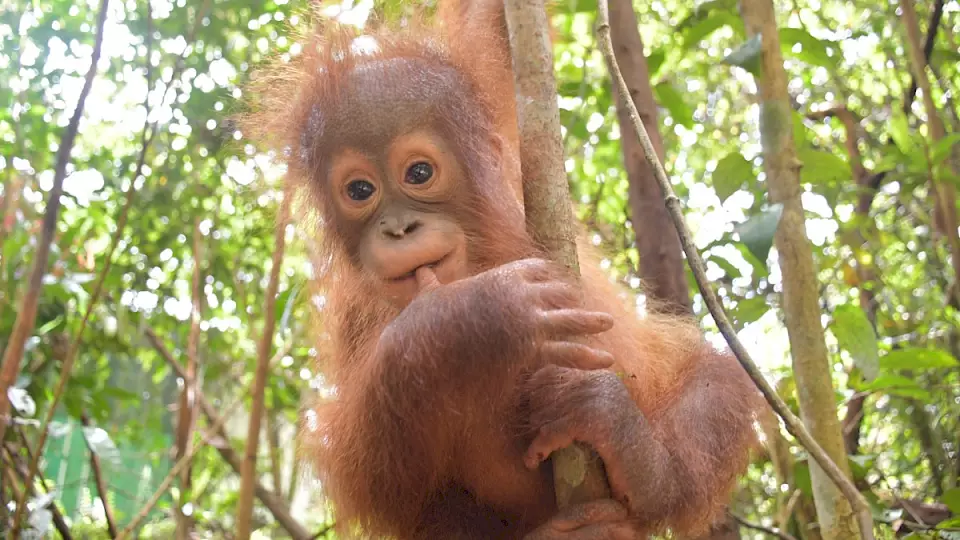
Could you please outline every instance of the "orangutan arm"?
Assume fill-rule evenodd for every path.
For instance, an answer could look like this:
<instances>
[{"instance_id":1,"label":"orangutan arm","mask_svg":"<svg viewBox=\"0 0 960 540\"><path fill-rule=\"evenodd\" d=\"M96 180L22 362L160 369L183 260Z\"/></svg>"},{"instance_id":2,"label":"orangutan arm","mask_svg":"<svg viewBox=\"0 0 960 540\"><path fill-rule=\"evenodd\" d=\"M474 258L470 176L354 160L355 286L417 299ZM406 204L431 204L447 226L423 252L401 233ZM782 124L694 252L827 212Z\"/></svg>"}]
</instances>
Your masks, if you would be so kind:
<instances>
[{"instance_id":1,"label":"orangutan arm","mask_svg":"<svg viewBox=\"0 0 960 540\"><path fill-rule=\"evenodd\" d=\"M543 260L530 259L514 262L448 285L437 285L422 293L385 329L377 344L373 366L376 380L370 385L383 395L384 402L397 414L425 423L424 413L439 405L478 404L492 394L503 394L504 388L512 387L521 371L549 363L586 369L604 368L612 364L613 358L609 353L568 340L576 336L597 334L610 329L614 322L608 314L582 309L578 289L561 278L555 266Z\"/></svg>"},{"instance_id":2,"label":"orangutan arm","mask_svg":"<svg viewBox=\"0 0 960 540\"><path fill-rule=\"evenodd\" d=\"M746 466L749 451L755 442L752 421L758 398L752 383L733 357L716 351L704 343L694 358L677 360L688 364L675 374L683 381L666 395L661 408L649 415L642 413L617 375L609 371L586 372L549 366L542 369L530 380L530 423L534 436L525 458L529 467L536 467L553 451L577 439L594 447L603 459L615 498L628 507L632 520L645 532L656 532L666 525L678 531L697 531L710 523L727 499L737 476ZM643 388L643 365L637 362L630 366L636 375L633 383Z\"/></svg>"}]
</instances>

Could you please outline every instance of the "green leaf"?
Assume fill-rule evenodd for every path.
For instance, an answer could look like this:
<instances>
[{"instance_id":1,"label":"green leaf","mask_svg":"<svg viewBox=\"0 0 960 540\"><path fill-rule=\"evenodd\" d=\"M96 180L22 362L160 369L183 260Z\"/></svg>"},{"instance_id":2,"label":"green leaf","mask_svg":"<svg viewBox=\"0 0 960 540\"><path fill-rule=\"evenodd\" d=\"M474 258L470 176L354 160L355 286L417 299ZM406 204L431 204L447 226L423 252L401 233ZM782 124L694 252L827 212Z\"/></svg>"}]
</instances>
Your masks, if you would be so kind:
<instances>
[{"instance_id":1,"label":"green leaf","mask_svg":"<svg viewBox=\"0 0 960 540\"><path fill-rule=\"evenodd\" d=\"M960 175L953 174L948 167L946 170L941 170L941 180L949 182L956 186L960 186Z\"/></svg>"},{"instance_id":2,"label":"green leaf","mask_svg":"<svg viewBox=\"0 0 960 540\"><path fill-rule=\"evenodd\" d=\"M106 459L116 464L120 464L120 456L119 451L107 432L99 427L92 426L82 428L83 435L91 451L96 454L102 459Z\"/></svg>"},{"instance_id":3,"label":"green leaf","mask_svg":"<svg viewBox=\"0 0 960 540\"><path fill-rule=\"evenodd\" d=\"M114 386L107 386L100 391L100 397L107 398L113 402L121 401L134 402L140 399L140 396L136 393Z\"/></svg>"},{"instance_id":4,"label":"green leaf","mask_svg":"<svg viewBox=\"0 0 960 540\"><path fill-rule=\"evenodd\" d=\"M744 185L745 181L752 181L754 178L752 164L744 158L740 152L736 151L727 155L719 161L712 175L713 181L713 186L722 203Z\"/></svg>"},{"instance_id":5,"label":"green leaf","mask_svg":"<svg viewBox=\"0 0 960 540\"><path fill-rule=\"evenodd\" d=\"M894 395L922 400L931 398L930 394L919 386L916 381L899 375L886 373L879 376L869 383L861 386L858 389L862 391L871 392L881 392Z\"/></svg>"},{"instance_id":6,"label":"green leaf","mask_svg":"<svg viewBox=\"0 0 960 540\"><path fill-rule=\"evenodd\" d=\"M688 28L712 15L724 12L732 15L736 11L737 4L736 0L710 0L698 4L692 9L691 13L677 24L675 28L676 31L682 31Z\"/></svg>"},{"instance_id":7,"label":"green leaf","mask_svg":"<svg viewBox=\"0 0 960 540\"><path fill-rule=\"evenodd\" d=\"M918 384L915 380L896 374L884 373L877 377L873 381L859 386L860 390L868 391L883 390L894 388L919 388Z\"/></svg>"},{"instance_id":8,"label":"green leaf","mask_svg":"<svg viewBox=\"0 0 960 540\"><path fill-rule=\"evenodd\" d=\"M906 154L907 159L905 168L907 172L911 172L923 177L929 175L930 164L928 161L928 156L925 144L917 143L910 152Z\"/></svg>"},{"instance_id":9,"label":"green leaf","mask_svg":"<svg viewBox=\"0 0 960 540\"><path fill-rule=\"evenodd\" d=\"M742 326L756 321L771 309L771 305L767 300L765 296L760 295L747 299L738 300L736 307L731 312L736 323Z\"/></svg>"},{"instance_id":10,"label":"green leaf","mask_svg":"<svg viewBox=\"0 0 960 540\"><path fill-rule=\"evenodd\" d=\"M859 467L868 468L872 467L876 460L877 456L874 454L857 454L855 455L849 455L848 458L851 462L856 463Z\"/></svg>"},{"instance_id":11,"label":"green leaf","mask_svg":"<svg viewBox=\"0 0 960 540\"><path fill-rule=\"evenodd\" d=\"M722 60L724 63L740 67L744 69L755 76L759 76L761 64L760 58L762 47L762 38L761 34L756 34L738 47Z\"/></svg>"},{"instance_id":12,"label":"green leaf","mask_svg":"<svg viewBox=\"0 0 960 540\"><path fill-rule=\"evenodd\" d=\"M759 261L765 262L773 243L774 235L782 217L783 205L779 203L739 224L735 228L735 232L739 234L740 240Z\"/></svg>"},{"instance_id":13,"label":"green leaf","mask_svg":"<svg viewBox=\"0 0 960 540\"><path fill-rule=\"evenodd\" d=\"M874 461L874 456L852 455L847 455L850 468L855 480L861 480L865 479Z\"/></svg>"},{"instance_id":14,"label":"green leaf","mask_svg":"<svg viewBox=\"0 0 960 540\"><path fill-rule=\"evenodd\" d=\"M571 0L566 4L567 11L571 13L586 12L594 13L597 8L597 0Z\"/></svg>"},{"instance_id":15,"label":"green leaf","mask_svg":"<svg viewBox=\"0 0 960 540\"><path fill-rule=\"evenodd\" d=\"M809 496L813 496L812 487L812 483L808 461L807 459L798 459L794 464L793 470L794 474L794 482L797 489Z\"/></svg>"},{"instance_id":16,"label":"green leaf","mask_svg":"<svg viewBox=\"0 0 960 540\"><path fill-rule=\"evenodd\" d=\"M829 68L833 68L839 58L839 52L837 46L830 41L818 39L805 30L798 28L781 28L779 32L781 48L785 55L792 56L808 64ZM799 45L799 51L794 52L794 48Z\"/></svg>"},{"instance_id":17,"label":"green leaf","mask_svg":"<svg viewBox=\"0 0 960 540\"><path fill-rule=\"evenodd\" d=\"M907 118L899 109L895 109L890 116L888 127L895 144L904 154L909 154L917 145L915 140L911 132Z\"/></svg>"},{"instance_id":18,"label":"green leaf","mask_svg":"<svg viewBox=\"0 0 960 540\"><path fill-rule=\"evenodd\" d=\"M707 255L707 260L716 264L725 272L726 276L733 278L737 278L743 276L739 269L726 259L714 254Z\"/></svg>"},{"instance_id":19,"label":"green leaf","mask_svg":"<svg viewBox=\"0 0 960 540\"><path fill-rule=\"evenodd\" d=\"M769 269L766 263L766 259L760 261L747 245L741 242L737 242L733 244L745 261L750 264L753 270L753 275L754 279L762 278L769 276Z\"/></svg>"},{"instance_id":20,"label":"green leaf","mask_svg":"<svg viewBox=\"0 0 960 540\"><path fill-rule=\"evenodd\" d=\"M830 152L805 147L798 150L798 158L803 164L800 174L800 182L818 185L831 184L846 181L852 177L851 169L846 161Z\"/></svg>"},{"instance_id":21,"label":"green leaf","mask_svg":"<svg viewBox=\"0 0 960 540\"><path fill-rule=\"evenodd\" d=\"M955 487L945 492L941 497L941 502L947 506L954 514L960 515L960 487Z\"/></svg>"},{"instance_id":22,"label":"green leaf","mask_svg":"<svg viewBox=\"0 0 960 540\"><path fill-rule=\"evenodd\" d=\"M917 348L905 348L898 350L892 351L880 359L880 367L887 370L903 370L907 369L916 370L947 368L954 368L958 367L958 361L949 353L939 349Z\"/></svg>"},{"instance_id":23,"label":"green leaf","mask_svg":"<svg viewBox=\"0 0 960 540\"><path fill-rule=\"evenodd\" d=\"M657 103L666 108L675 122L687 128L692 128L693 124L693 110L684 100L681 94L669 82L663 82L654 87L654 92Z\"/></svg>"},{"instance_id":24,"label":"green leaf","mask_svg":"<svg viewBox=\"0 0 960 540\"><path fill-rule=\"evenodd\" d=\"M34 333L37 336L41 336L45 335L58 326L63 320L62 316L58 315L58 316L51 320L47 322L42 326L37 329Z\"/></svg>"},{"instance_id":25,"label":"green leaf","mask_svg":"<svg viewBox=\"0 0 960 540\"><path fill-rule=\"evenodd\" d=\"M831 330L838 342L839 346L848 352L852 357L855 365L860 369L866 381L873 381L879 374L879 354L875 330L863 310L857 306L846 304L837 307L834 312Z\"/></svg>"},{"instance_id":26,"label":"green leaf","mask_svg":"<svg viewBox=\"0 0 960 540\"><path fill-rule=\"evenodd\" d=\"M653 77L658 73L666 58L666 54L663 48L659 48L651 52L647 58L648 72L649 76Z\"/></svg>"},{"instance_id":27,"label":"green leaf","mask_svg":"<svg viewBox=\"0 0 960 540\"><path fill-rule=\"evenodd\" d=\"M731 25L735 26L738 23L742 24L734 14L728 11L714 11L684 30L682 36L682 47L685 51L689 51L698 46L701 41L723 26Z\"/></svg>"},{"instance_id":28,"label":"green leaf","mask_svg":"<svg viewBox=\"0 0 960 540\"><path fill-rule=\"evenodd\" d=\"M930 156L931 161L934 166L939 164L949 157L952 149L955 145L960 144L960 133L951 133L939 141L932 145Z\"/></svg>"}]
</instances>

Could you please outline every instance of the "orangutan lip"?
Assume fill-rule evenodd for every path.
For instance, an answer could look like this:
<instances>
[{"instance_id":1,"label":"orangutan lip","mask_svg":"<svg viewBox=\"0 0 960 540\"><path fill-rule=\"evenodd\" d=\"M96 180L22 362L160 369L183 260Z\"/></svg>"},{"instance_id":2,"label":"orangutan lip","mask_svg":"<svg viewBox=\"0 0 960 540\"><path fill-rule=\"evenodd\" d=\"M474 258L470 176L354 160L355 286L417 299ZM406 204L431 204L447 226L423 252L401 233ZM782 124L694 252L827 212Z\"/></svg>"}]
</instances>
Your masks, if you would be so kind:
<instances>
[{"instance_id":1,"label":"orangutan lip","mask_svg":"<svg viewBox=\"0 0 960 540\"><path fill-rule=\"evenodd\" d=\"M450 257L451 253L448 253L439 259L433 262L418 266L418 267L398 277L392 278L391 277L391 281L400 282L409 279L414 279L417 268L423 267L424 266L433 269L437 267Z\"/></svg>"}]
</instances>

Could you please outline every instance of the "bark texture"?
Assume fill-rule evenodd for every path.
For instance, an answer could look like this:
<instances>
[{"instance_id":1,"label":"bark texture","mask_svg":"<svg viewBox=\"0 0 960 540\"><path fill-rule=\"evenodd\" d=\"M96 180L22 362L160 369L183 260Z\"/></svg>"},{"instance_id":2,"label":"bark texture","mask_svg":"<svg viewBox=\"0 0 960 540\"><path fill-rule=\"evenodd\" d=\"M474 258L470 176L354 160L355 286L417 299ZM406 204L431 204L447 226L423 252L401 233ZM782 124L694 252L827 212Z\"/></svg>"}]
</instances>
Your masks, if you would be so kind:
<instances>
[{"instance_id":1,"label":"bark texture","mask_svg":"<svg viewBox=\"0 0 960 540\"><path fill-rule=\"evenodd\" d=\"M506 0L505 8L516 87L516 105L519 128L523 197L528 229L553 258L579 276L579 264L576 246L577 230L565 170L549 22L544 0ZM599 456L584 446L576 444L552 455L557 502L561 506L608 497L609 489Z\"/></svg>"},{"instance_id":2,"label":"bark texture","mask_svg":"<svg viewBox=\"0 0 960 540\"><path fill-rule=\"evenodd\" d=\"M654 173L645 160L644 151L637 138L629 136L630 114L615 91L618 121L621 127L621 140L624 165L629 180L629 202L639 259L639 274L644 285L644 291L665 311L683 315L692 315L691 302L679 237L671 220ZM649 75L648 67L634 9L631 0L610 0L611 37L617 62L630 91L631 98L637 109L654 146L660 163L664 162L664 149L658 122L658 112Z\"/></svg>"},{"instance_id":3,"label":"bark texture","mask_svg":"<svg viewBox=\"0 0 960 540\"><path fill-rule=\"evenodd\" d=\"M921 92L930 135L934 143L941 141L946 135L945 125L933 99L931 84L926 70L943 7L942 1L935 3L927 32L926 44L922 43L921 32L913 0L901 0L900 5L902 12L901 20L905 27L907 36L907 48L914 82ZM929 181L934 200L934 223L948 242L954 276L950 301L955 305L960 304L960 237L958 233L957 203L955 186L949 180L941 178L937 171L930 170ZM935 431L931 431L930 436L921 438L929 449L927 455L930 460L938 495L945 485L949 488L956 485L960 476L960 457L956 461L957 475L942 471L938 463L946 464L943 447ZM948 157L948 167L955 176L960 171L960 145L954 144ZM923 421L924 411L918 408L915 414L918 421ZM923 430L929 423L919 425L923 436Z\"/></svg>"},{"instance_id":4,"label":"bark texture","mask_svg":"<svg viewBox=\"0 0 960 540\"><path fill-rule=\"evenodd\" d=\"M241 479L237 518L237 540L245 540L250 537L253 502L256 489L261 489L257 476L256 468L262 417L264 413L265 388L276 323L275 303L278 290L285 245L285 231L289 220L290 202L289 192L284 194L276 227L275 244L270 275L264 302L264 323L258 346L258 355L252 391L250 415L245 451L240 471ZM272 497L282 500L280 497L270 493Z\"/></svg>"},{"instance_id":5,"label":"bark texture","mask_svg":"<svg viewBox=\"0 0 960 540\"><path fill-rule=\"evenodd\" d=\"M858 222L850 243L856 264L855 268L860 307L876 330L877 299L875 290L880 285L873 262L872 250L868 239L875 228L870 216L871 208L879 186L879 181L883 175L873 175L865 168L859 146L859 119L845 106L840 106L807 115L808 118L818 120L832 116L838 118L844 126L845 138L844 142L852 172L852 179L859 191L856 208ZM848 401L842 427L845 447L848 454L858 454L860 447L860 437L865 411L866 394L858 394Z\"/></svg>"},{"instance_id":6,"label":"bark texture","mask_svg":"<svg viewBox=\"0 0 960 540\"><path fill-rule=\"evenodd\" d=\"M507 0L506 9L516 86L517 106L522 162L523 190L528 227L538 242L559 262L578 274L579 268L576 247L577 230L566 176L560 125L552 48L549 34L550 28L543 0Z\"/></svg>"},{"instance_id":7,"label":"bark texture","mask_svg":"<svg viewBox=\"0 0 960 540\"><path fill-rule=\"evenodd\" d=\"M909 56L909 63L914 79L922 94L922 99L929 129L929 133L934 143L943 139L946 133L943 121L933 99L930 82L926 73L927 61L923 52L923 41L913 0L900 0L902 15L901 20L906 30L907 40L906 46ZM960 236L958 236L958 219L956 205L956 194L954 186L948 181L941 181L934 171L930 171L930 186L934 199L934 221L938 230L946 238L951 254L951 260L955 280L960 279ZM960 168L960 145L954 145L949 160L953 172L957 173ZM955 295L960 296L955 283L953 289ZM928 34L935 35L934 29L929 29Z\"/></svg>"},{"instance_id":8,"label":"bark texture","mask_svg":"<svg viewBox=\"0 0 960 540\"><path fill-rule=\"evenodd\" d=\"M789 339L802 419L816 440L849 479L850 474L836 408L829 360L820 318L819 291L811 245L805 233L805 220L799 178L800 167L793 139L791 110L773 3L769 0L743 0L740 4L741 14L749 37L760 35L762 40L761 75L757 81L759 92L761 141L770 202L783 204L782 218L774 238L783 279L783 309ZM811 462L811 476L818 519L824 540L846 540L860 538L860 532L850 503L816 463Z\"/></svg>"},{"instance_id":9,"label":"bark texture","mask_svg":"<svg viewBox=\"0 0 960 540\"><path fill-rule=\"evenodd\" d=\"M638 139L627 135L631 122L630 113L618 92L614 92L621 135L622 156L629 183L629 204L639 262L638 273L642 281L644 292L660 311L685 316L693 315L689 289L679 236L670 217L654 172L647 162L643 148ZM638 27L636 14L631 0L609 0L611 39L617 63L629 89L630 97L636 108L656 150L656 156L662 164L665 160L665 151L659 127L657 104L655 100L643 43ZM711 527L710 532L697 540L728 540L740 538L739 527L733 517L727 517Z\"/></svg>"}]
</instances>

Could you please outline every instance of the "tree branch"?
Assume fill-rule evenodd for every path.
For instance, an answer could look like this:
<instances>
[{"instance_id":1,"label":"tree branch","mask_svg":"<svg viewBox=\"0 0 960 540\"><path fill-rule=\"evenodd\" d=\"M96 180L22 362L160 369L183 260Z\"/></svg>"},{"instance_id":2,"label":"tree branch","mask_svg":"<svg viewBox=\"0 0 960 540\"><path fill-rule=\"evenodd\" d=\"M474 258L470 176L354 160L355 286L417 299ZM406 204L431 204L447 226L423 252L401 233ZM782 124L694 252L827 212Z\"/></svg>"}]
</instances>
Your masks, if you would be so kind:
<instances>
[{"instance_id":1,"label":"tree branch","mask_svg":"<svg viewBox=\"0 0 960 540\"><path fill-rule=\"evenodd\" d=\"M289 190L284 191L275 233L275 245L272 260L272 265L264 301L264 324L258 347L258 356L252 391L251 406L246 445L241 470L241 480L237 516L237 539L245 540L250 537L253 500L253 490L256 477L256 465L261 429L261 421L264 414L265 387L270 360L269 356L275 334L276 318L275 306L284 254L286 229L289 218L291 195ZM281 495L278 486L277 496Z\"/></svg>"},{"instance_id":2,"label":"tree branch","mask_svg":"<svg viewBox=\"0 0 960 540\"><path fill-rule=\"evenodd\" d=\"M96 33L90 66L85 76L75 109L62 136L57 153L53 183L47 200L42 229L28 283L28 287L17 312L17 316L9 337L0 370L0 442L4 439L6 427L10 420L10 402L6 394L17 377L27 341L34 329L39 300L58 220L63 185L86 102L95 78L101 53L109 0L101 0ZM22 515L22 504L18 504L14 520L14 535L18 530L18 525Z\"/></svg>"},{"instance_id":3,"label":"tree branch","mask_svg":"<svg viewBox=\"0 0 960 540\"><path fill-rule=\"evenodd\" d=\"M281 468L281 452L279 436L279 426L274 417L279 413L272 408L265 405L264 428L268 445L268 452L270 460L270 471L274 491L278 496L283 497L282 473Z\"/></svg>"},{"instance_id":4,"label":"tree branch","mask_svg":"<svg viewBox=\"0 0 960 540\"><path fill-rule=\"evenodd\" d=\"M637 274L644 285L644 293L648 298L656 301L658 311L686 317L693 316L689 285L687 280L679 238L673 228L653 172L647 165L643 155L643 150L636 138L627 136L621 139L622 157L628 181L628 204L639 262ZM658 110L650 79L648 66L632 0L610 0L612 46L630 91L626 98L632 100L650 136L658 158L662 163L665 158L664 146L658 123ZM618 93L614 93L618 124L626 127L630 122L629 112Z\"/></svg>"},{"instance_id":5,"label":"tree branch","mask_svg":"<svg viewBox=\"0 0 960 540\"><path fill-rule=\"evenodd\" d=\"M15 485L18 478L22 483L30 489L26 490L31 494L35 491L32 484L29 485L24 482L27 470L26 465L19 460L10 445L6 445L5 448L8 454L11 467L1 469L9 472L8 480L11 489L11 493L17 501L26 498ZM54 525L63 540L72 540L72 536L64 518L55 501L51 501L50 508ZM50 493L46 483L46 479L41 477L41 484L46 493Z\"/></svg>"},{"instance_id":6,"label":"tree branch","mask_svg":"<svg viewBox=\"0 0 960 540\"><path fill-rule=\"evenodd\" d=\"M144 520L166 492L176 477L190 465L196 453L221 432L223 425L237 406L241 403L243 399L236 399L231 405L224 410L224 414L216 419L208 429L203 439L189 448L179 459L156 489L154 493L120 533L116 540L124 540L129 537L140 523Z\"/></svg>"},{"instance_id":7,"label":"tree branch","mask_svg":"<svg viewBox=\"0 0 960 540\"><path fill-rule=\"evenodd\" d=\"M744 527L762 532L782 540L797 540L794 536L776 529L764 526L760 524L752 523L741 517L732 513L728 514L740 525Z\"/></svg>"},{"instance_id":8,"label":"tree branch","mask_svg":"<svg viewBox=\"0 0 960 540\"><path fill-rule=\"evenodd\" d=\"M311 535L290 513L289 508L283 499L272 492L255 479L254 484L254 491L256 496L271 513L283 529L295 540L307 540ZM152 347L179 377L183 379L185 385L192 385L193 381L152 329L148 327L144 331L145 336ZM222 427L215 432L226 443L215 447L221 456L230 466L236 474L240 474L241 468L241 459L230 443L228 435ZM206 417L209 425L222 424L219 414L206 398L203 392L198 388L195 398L200 408ZM277 357L287 353L285 351Z\"/></svg>"},{"instance_id":9,"label":"tree branch","mask_svg":"<svg viewBox=\"0 0 960 540\"><path fill-rule=\"evenodd\" d=\"M726 315L718 297L709 284L704 263L695 245L691 234L684 221L680 200L676 195L662 165L656 157L655 151L638 113L631 100L625 99L636 135L640 139L648 163L654 170L688 261L704 300L721 333L725 338L739 362L755 383L769 404L784 422L788 430L818 463L846 497L859 516L861 532L866 540L873 540L872 519L867 502L848 478L830 458L764 377L737 336L735 330ZM616 90L621 96L628 96L628 88L620 72L612 48L610 34L609 9L606 0L598 0L597 34L600 48L610 67Z\"/></svg>"},{"instance_id":10,"label":"tree branch","mask_svg":"<svg viewBox=\"0 0 960 540\"><path fill-rule=\"evenodd\" d=\"M936 0L930 15L926 38L923 48L923 53L925 61L928 65L931 57L943 12L944 0ZM911 84L904 98L903 111L905 114L909 114L914 99L918 88L918 81L915 75L911 75Z\"/></svg>"},{"instance_id":11,"label":"tree branch","mask_svg":"<svg viewBox=\"0 0 960 540\"><path fill-rule=\"evenodd\" d=\"M82 319L62 364L58 383L39 430L34 456L30 463L27 479L29 482L36 473L48 434L48 427L65 392L82 339L83 332L103 292L103 288L111 268L114 254L120 243L136 193L136 181L142 174L147 154L159 127L159 122L149 123L149 89L145 103L147 114L141 136L141 148L132 182L127 190L124 204L117 219L116 229L111 239L111 243L104 258L104 264L99 273ZM185 66L185 60L190 49L188 46L178 58L169 83L166 88L161 104L165 101L167 93L176 86L176 81ZM202 6L188 36L188 43L192 43L205 12L210 6L210 0L206 0ZM98 31L98 43L95 52L99 56L99 48L102 44L102 26L109 0L103 0L100 27ZM14 532L18 530L22 504L18 504L18 508L14 519ZM147 65L148 77L152 71L150 55L148 50ZM148 32L152 16L148 6ZM148 37L148 44L152 44L152 37ZM2 436L2 422L0 422L0 436ZM6 401L0 398L0 407Z\"/></svg>"},{"instance_id":12,"label":"tree branch","mask_svg":"<svg viewBox=\"0 0 960 540\"><path fill-rule=\"evenodd\" d=\"M188 338L186 372L195 381L193 386L183 386L178 401L178 416L176 428L176 456L179 458L185 455L193 435L197 413L196 401L194 396L199 385L197 374L199 370L199 345L202 304L201 266L202 262L202 235L199 216L194 218L192 250L193 266L191 274L191 320ZM177 540L189 540L192 519L183 513L183 508L188 501L188 493L191 489L191 468L189 464L181 470L179 499L174 506L174 515L176 523L175 536Z\"/></svg>"},{"instance_id":13,"label":"tree branch","mask_svg":"<svg viewBox=\"0 0 960 540\"><path fill-rule=\"evenodd\" d=\"M116 521L111 507L109 503L108 496L109 491L103 476L102 469L99 457L87 439L85 434L84 439L90 454L90 463L98 493L104 508L104 512L107 523L107 528L110 538L117 538L117 532ZM81 416L81 422L83 426L88 427L92 424L87 414L83 413Z\"/></svg>"},{"instance_id":14,"label":"tree branch","mask_svg":"<svg viewBox=\"0 0 960 540\"><path fill-rule=\"evenodd\" d=\"M544 0L506 0L505 8L516 87L517 116L519 120L523 196L528 228L537 243L544 247L552 258L569 269L574 275L580 276L576 242L577 232L565 169L559 112L556 105L557 93L548 21ZM597 454L585 446L576 443L551 455L557 504L562 508L571 504L609 497L610 491L602 463Z\"/></svg>"}]
</instances>

